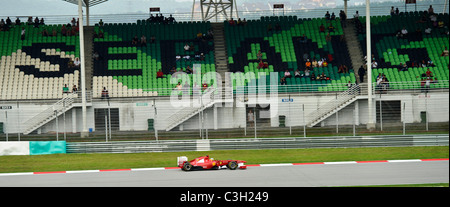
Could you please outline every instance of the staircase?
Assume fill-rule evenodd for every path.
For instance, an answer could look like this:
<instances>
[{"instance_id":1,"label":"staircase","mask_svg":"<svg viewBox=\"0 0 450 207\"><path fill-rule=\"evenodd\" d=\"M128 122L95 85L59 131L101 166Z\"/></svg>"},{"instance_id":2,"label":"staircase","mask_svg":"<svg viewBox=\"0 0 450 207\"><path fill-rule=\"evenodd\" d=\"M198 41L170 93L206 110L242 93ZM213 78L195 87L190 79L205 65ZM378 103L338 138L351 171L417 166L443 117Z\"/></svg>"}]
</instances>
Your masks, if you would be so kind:
<instances>
[{"instance_id":1,"label":"staircase","mask_svg":"<svg viewBox=\"0 0 450 207\"><path fill-rule=\"evenodd\" d=\"M93 51L93 38L94 26L84 26L84 38L85 58L85 76L86 86L87 90L92 91L92 87L93 67L93 57L92 59ZM81 87L81 84L78 85Z\"/></svg>"},{"instance_id":2,"label":"staircase","mask_svg":"<svg viewBox=\"0 0 450 207\"><path fill-rule=\"evenodd\" d=\"M211 23L211 27L213 31L214 37L214 43L215 61L216 71L218 75L220 75L222 82L222 86L226 87L230 87L224 84L230 84L229 81L225 81L226 77L225 76L228 71L228 59L226 51L226 46L224 34L224 27L223 22L219 23Z\"/></svg>"},{"instance_id":3,"label":"staircase","mask_svg":"<svg viewBox=\"0 0 450 207\"><path fill-rule=\"evenodd\" d=\"M59 115L73 108L74 106L75 99L77 96L77 94L73 94L72 93L68 94L62 99L57 102L50 107L43 111L38 114L25 122L26 130L22 133L26 135L32 132L47 123L55 119L57 115Z\"/></svg>"},{"instance_id":4,"label":"staircase","mask_svg":"<svg viewBox=\"0 0 450 207\"><path fill-rule=\"evenodd\" d=\"M358 71L361 66L365 64L363 55L361 54L364 54L361 49L357 34L356 29L354 24L348 21L347 20L347 25L343 30L348 49L352 64L352 68L354 69L357 82L358 84L360 79L359 78ZM364 82L367 82L367 74L364 78Z\"/></svg>"},{"instance_id":5,"label":"staircase","mask_svg":"<svg viewBox=\"0 0 450 207\"><path fill-rule=\"evenodd\" d=\"M367 84L361 84L357 85L354 85L347 90L336 96L336 99L334 99L325 104L321 105L316 111L314 111L306 116L311 118L307 125L308 127L312 127L334 114L340 110L351 104L358 99L358 95L367 95Z\"/></svg>"},{"instance_id":6,"label":"staircase","mask_svg":"<svg viewBox=\"0 0 450 207\"><path fill-rule=\"evenodd\" d=\"M192 102L195 105L181 108L180 110L172 114L167 120L168 124L166 130L166 131L170 131L171 130L185 121L198 114L202 111L208 108L221 101L221 99L217 97L215 92L218 90L211 88L206 89L204 93L199 97L196 99L194 98Z\"/></svg>"}]
</instances>

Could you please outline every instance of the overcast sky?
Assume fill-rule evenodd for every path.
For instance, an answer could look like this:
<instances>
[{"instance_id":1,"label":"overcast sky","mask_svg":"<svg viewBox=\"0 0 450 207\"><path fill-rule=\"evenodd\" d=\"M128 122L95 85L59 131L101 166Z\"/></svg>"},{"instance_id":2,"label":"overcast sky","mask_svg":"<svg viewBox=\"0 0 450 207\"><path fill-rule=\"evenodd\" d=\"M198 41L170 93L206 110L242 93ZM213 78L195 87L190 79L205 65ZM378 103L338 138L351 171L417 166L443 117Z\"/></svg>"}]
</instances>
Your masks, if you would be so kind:
<instances>
[{"instance_id":1,"label":"overcast sky","mask_svg":"<svg viewBox=\"0 0 450 207\"><path fill-rule=\"evenodd\" d=\"M90 8L90 13L94 15L99 14L116 14L139 13L148 13L149 7L160 7L162 13L190 13L191 11L194 0L110 0ZM0 9L0 16L39 16L62 15L77 15L78 9L77 5L61 0L1 0ZM325 8L328 6L339 6L343 5L343 0L236 0L238 6L238 10L242 11L250 9L251 10L269 10L272 3L285 3L285 8L297 9L307 7L320 7ZM364 5L365 0L348 0L349 5ZM404 2L404 0L370 0L374 3L381 2L393 2L397 3ZM432 0L442 4L447 0ZM418 0L418 2L428 2L424 0ZM201 0L196 0L197 4Z\"/></svg>"}]
</instances>

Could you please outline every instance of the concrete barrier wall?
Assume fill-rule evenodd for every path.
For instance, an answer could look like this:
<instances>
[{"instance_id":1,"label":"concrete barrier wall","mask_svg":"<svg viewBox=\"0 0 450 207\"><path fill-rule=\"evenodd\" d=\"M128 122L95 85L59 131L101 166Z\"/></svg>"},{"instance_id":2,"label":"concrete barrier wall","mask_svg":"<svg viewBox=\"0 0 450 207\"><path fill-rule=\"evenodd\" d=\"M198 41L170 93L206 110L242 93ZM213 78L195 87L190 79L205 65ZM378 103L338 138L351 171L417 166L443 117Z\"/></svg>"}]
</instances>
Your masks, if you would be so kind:
<instances>
[{"instance_id":1,"label":"concrete barrier wall","mask_svg":"<svg viewBox=\"0 0 450 207\"><path fill-rule=\"evenodd\" d=\"M26 141L14 142L0 142L0 156L3 155L36 155L49 154L66 153L66 141L32 141L30 142Z\"/></svg>"}]
</instances>

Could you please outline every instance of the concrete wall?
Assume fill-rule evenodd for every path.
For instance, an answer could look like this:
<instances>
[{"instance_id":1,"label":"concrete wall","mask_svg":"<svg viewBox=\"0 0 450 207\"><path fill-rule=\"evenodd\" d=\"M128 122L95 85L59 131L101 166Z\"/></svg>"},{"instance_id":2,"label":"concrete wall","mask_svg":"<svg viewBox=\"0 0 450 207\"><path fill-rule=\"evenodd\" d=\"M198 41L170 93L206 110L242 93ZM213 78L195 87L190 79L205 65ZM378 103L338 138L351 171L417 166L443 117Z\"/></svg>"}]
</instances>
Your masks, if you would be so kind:
<instances>
[{"instance_id":1,"label":"concrete wall","mask_svg":"<svg viewBox=\"0 0 450 207\"><path fill-rule=\"evenodd\" d=\"M155 128L164 131L168 124L167 117L184 109L181 103L186 104L186 100L174 103L167 99L156 99L124 100L110 100L110 108L119 108L120 126L121 131L147 130L147 119L155 119ZM263 99L258 103L270 105L270 126L275 127L279 125L278 117L282 115L286 116L286 126L301 126L310 119L308 114L317 109L319 105L325 104L335 99L335 95L321 96L304 96L279 94L278 97ZM376 106L375 102L380 100L385 101L394 100L401 101L401 107L405 106L405 111L402 117L406 123L421 122L420 111L428 111L428 122L449 122L449 93L430 93L426 96L422 94L402 94L375 96L373 106ZM246 105L238 100L229 107L224 107L225 104L218 104L204 111L204 127L210 129L233 128L244 128L246 123ZM19 103L17 108L17 102L2 102L0 106L12 105L12 109L0 110L0 122L4 122L4 130L9 133L16 133L25 129L24 122L51 106L51 102L45 103ZM355 124L364 124L368 122L368 99L359 99L339 112L339 125L351 125L355 120ZM76 107L65 113L65 122L62 114L58 119L58 129L61 133L66 125L66 132L82 132L82 114L81 107ZM87 127L95 131L94 109L109 108L106 101L98 100L93 102L91 107L87 107ZM199 115L197 115L182 124L182 130L199 129ZM40 128L40 132L44 133L58 130L54 120ZM333 115L323 121L322 125L336 125L336 117ZM375 109L373 109L374 121L376 120ZM291 98L292 102L282 101ZM179 130L180 126L174 129Z\"/></svg>"}]
</instances>

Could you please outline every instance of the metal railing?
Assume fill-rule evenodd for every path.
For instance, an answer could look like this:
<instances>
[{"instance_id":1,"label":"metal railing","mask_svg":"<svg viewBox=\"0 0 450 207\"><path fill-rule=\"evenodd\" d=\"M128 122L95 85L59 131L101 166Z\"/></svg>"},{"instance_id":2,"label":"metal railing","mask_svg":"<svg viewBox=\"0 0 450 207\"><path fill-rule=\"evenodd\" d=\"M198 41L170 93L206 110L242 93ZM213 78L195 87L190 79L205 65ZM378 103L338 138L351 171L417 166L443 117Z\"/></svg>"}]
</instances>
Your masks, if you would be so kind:
<instances>
[{"instance_id":1,"label":"metal railing","mask_svg":"<svg viewBox=\"0 0 450 207\"><path fill-rule=\"evenodd\" d=\"M273 138L251 139L216 139L197 141L199 140L182 140L160 141L146 141L124 142L69 142L66 144L67 148L67 153L133 153L156 152L202 151L223 150L236 150L271 149L291 149L314 148L339 148L362 147L378 147L411 146L449 146L449 134L438 134L436 135L390 136L368 136L346 137L323 137L301 138L297 137L289 138Z\"/></svg>"}]
</instances>

